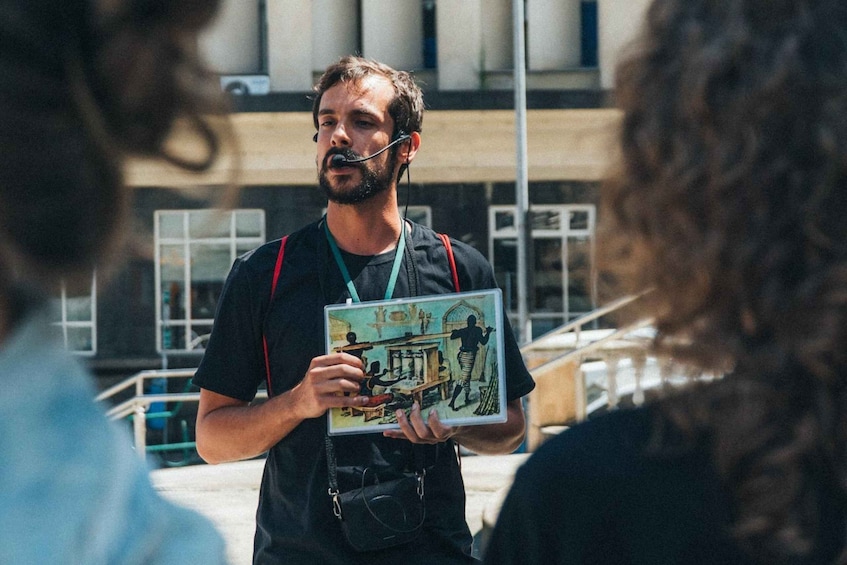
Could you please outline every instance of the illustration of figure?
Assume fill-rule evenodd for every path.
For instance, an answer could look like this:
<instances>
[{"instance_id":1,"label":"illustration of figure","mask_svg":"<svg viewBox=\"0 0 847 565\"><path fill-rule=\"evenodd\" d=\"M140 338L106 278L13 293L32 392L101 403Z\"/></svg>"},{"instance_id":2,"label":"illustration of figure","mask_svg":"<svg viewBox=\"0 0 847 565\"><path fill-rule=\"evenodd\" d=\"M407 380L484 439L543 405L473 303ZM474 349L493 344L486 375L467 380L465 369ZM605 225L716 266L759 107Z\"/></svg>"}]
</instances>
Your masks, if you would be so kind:
<instances>
[{"instance_id":1,"label":"illustration of figure","mask_svg":"<svg viewBox=\"0 0 847 565\"><path fill-rule=\"evenodd\" d=\"M463 389L465 398L465 405L469 404L470 381L479 345L487 345L490 335L495 330L488 325L484 330L476 326L477 318L472 314L467 317L467 327L451 331L450 339L461 339L461 345L457 357L461 370L460 381L455 385L451 401L449 405L454 411L459 409L454 403Z\"/></svg>"},{"instance_id":2,"label":"illustration of figure","mask_svg":"<svg viewBox=\"0 0 847 565\"><path fill-rule=\"evenodd\" d=\"M367 362L367 358L364 355L364 351L372 347L362 345L359 347L353 347L350 349L345 349L348 353L362 360L363 364ZM348 342L348 345L344 348L360 345L357 340L357 334L353 331L347 331L345 338ZM353 414L350 408L346 406L341 408L341 416L349 416ZM350 396L349 391L343 395ZM363 394L368 394L368 393L363 390Z\"/></svg>"},{"instance_id":3,"label":"illustration of figure","mask_svg":"<svg viewBox=\"0 0 847 565\"><path fill-rule=\"evenodd\" d=\"M431 312L425 312L424 310L420 310L418 315L420 322L420 334L423 335L427 332L429 324L430 324L432 316Z\"/></svg>"},{"instance_id":4,"label":"illustration of figure","mask_svg":"<svg viewBox=\"0 0 847 565\"><path fill-rule=\"evenodd\" d=\"M443 377L450 377L449 367L445 361L443 352L440 348L437 352L438 364L438 371L439 379Z\"/></svg>"},{"instance_id":5,"label":"illustration of figure","mask_svg":"<svg viewBox=\"0 0 847 565\"><path fill-rule=\"evenodd\" d=\"M348 345L344 346L344 351L362 360L366 365L367 361L367 357L363 356L365 351L373 348L373 346L368 344L360 344L357 340L357 334L353 331L348 331L345 337L348 342Z\"/></svg>"},{"instance_id":6,"label":"illustration of figure","mask_svg":"<svg viewBox=\"0 0 847 565\"><path fill-rule=\"evenodd\" d=\"M372 362L370 368L366 374L366 378L361 383L361 394L371 396L385 393L388 387L402 380L402 376L391 380L385 380L382 377L389 373L389 369L385 368L380 373L381 364L379 360Z\"/></svg>"}]
</instances>

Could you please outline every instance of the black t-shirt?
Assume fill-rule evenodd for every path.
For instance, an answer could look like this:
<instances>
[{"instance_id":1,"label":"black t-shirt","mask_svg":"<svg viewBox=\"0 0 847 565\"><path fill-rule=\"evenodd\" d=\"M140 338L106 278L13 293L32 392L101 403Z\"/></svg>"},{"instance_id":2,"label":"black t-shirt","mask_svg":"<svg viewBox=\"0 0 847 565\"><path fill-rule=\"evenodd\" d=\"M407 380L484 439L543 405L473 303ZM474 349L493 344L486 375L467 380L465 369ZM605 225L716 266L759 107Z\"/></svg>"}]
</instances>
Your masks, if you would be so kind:
<instances>
[{"instance_id":1,"label":"black t-shirt","mask_svg":"<svg viewBox=\"0 0 847 565\"><path fill-rule=\"evenodd\" d=\"M464 488L452 441L436 446L413 446L409 442L371 434L334 437L340 490L354 488L364 466L375 468L386 478L411 466L416 458L428 466L426 481L427 515L422 538L409 545L380 552L376 562L374 554L357 554L347 545L331 508L324 443L327 422L325 416L304 421L269 451L260 493L254 563L314 563L318 560L373 564L398 560L405 563L470 563L471 536L464 519ZM266 335L271 371L270 391L276 395L291 389L304 377L312 358L325 354L324 305L345 302L350 295L332 254L319 221L289 235L273 303L269 305L274 268L280 243L277 239L237 259L225 284L208 347L194 379L198 387L249 402L266 376L262 338ZM413 223L408 254L402 264L393 297L409 297L411 279L420 296L455 292L445 247L434 231ZM383 299L395 253L366 257L343 253L344 260L362 302ZM490 265L475 249L452 239L461 291L494 288L496 284ZM518 399L535 386L523 363L517 344L504 316L507 400Z\"/></svg>"},{"instance_id":2,"label":"black t-shirt","mask_svg":"<svg viewBox=\"0 0 847 565\"><path fill-rule=\"evenodd\" d=\"M554 565L616 564L639 565L751 565L755 562L740 550L731 533L732 503L705 449L697 448L662 452L651 446L658 415L654 406L636 409L622 409L577 425L545 443L517 472L513 485L500 511L496 527L485 550L485 565L521 565L527 562ZM797 564L833 563L842 545L844 514L833 492L821 498L832 502L820 511L825 518L813 556L792 561Z\"/></svg>"}]
</instances>

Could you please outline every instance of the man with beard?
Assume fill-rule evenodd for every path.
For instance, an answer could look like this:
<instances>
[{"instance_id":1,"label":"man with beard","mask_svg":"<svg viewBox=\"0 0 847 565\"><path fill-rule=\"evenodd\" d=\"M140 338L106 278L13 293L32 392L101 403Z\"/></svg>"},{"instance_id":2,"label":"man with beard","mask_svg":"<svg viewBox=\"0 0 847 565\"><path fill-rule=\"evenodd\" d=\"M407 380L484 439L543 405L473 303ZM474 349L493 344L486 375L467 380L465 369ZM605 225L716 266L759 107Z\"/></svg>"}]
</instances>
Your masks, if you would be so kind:
<instances>
[{"instance_id":1,"label":"man with beard","mask_svg":"<svg viewBox=\"0 0 847 565\"><path fill-rule=\"evenodd\" d=\"M329 199L325 217L281 240L268 243L238 259L228 277L206 353L194 380L202 388L196 428L198 452L210 463L251 458L269 451L260 493L253 563L471 563L472 538L464 518L464 491L456 453L456 443L481 453L506 453L516 449L524 436L524 417L519 399L534 387L510 329L505 328L508 416L506 423L464 427L445 426L434 411L424 415L415 403L409 415L397 410L399 429L376 434L327 437L327 409L364 406L369 398L359 391L366 370L361 359L346 352L325 354L324 305L336 303L449 293L456 291L444 243L434 231L399 217L396 186L421 145L422 93L409 74L366 59L347 56L328 68L316 85L313 111L319 183ZM329 460L333 460L340 492L362 487L364 475L388 481L412 470L425 470L425 519L419 535L413 542L359 554L345 538L330 494ZM492 288L496 285L491 266L474 248L452 240L460 290ZM259 405L250 404L261 381L266 379L270 400Z\"/></svg>"}]
</instances>

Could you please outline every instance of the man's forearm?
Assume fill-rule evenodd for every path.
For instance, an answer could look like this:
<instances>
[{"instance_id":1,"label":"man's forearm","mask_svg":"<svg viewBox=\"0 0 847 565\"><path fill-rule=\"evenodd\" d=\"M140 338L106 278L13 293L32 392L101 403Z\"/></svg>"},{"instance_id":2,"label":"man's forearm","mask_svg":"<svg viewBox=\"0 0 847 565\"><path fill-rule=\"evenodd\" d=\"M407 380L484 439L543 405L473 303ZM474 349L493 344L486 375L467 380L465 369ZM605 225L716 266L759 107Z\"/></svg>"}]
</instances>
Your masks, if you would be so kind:
<instances>
[{"instance_id":1,"label":"man's forearm","mask_svg":"<svg viewBox=\"0 0 847 565\"><path fill-rule=\"evenodd\" d=\"M267 451L306 419L321 417L330 407L363 406L369 398L359 394L362 380L364 376L362 360L347 353L340 352L313 358L305 376L295 387L256 406L250 406L244 401L202 389L197 420L197 448L200 455L210 463L239 460L257 456Z\"/></svg>"},{"instance_id":2,"label":"man's forearm","mask_svg":"<svg viewBox=\"0 0 847 565\"><path fill-rule=\"evenodd\" d=\"M257 405L237 404L222 405L198 416L196 431L198 453L206 461L213 464L252 458L266 452L274 445L289 434L302 420L294 416L290 406L290 395L284 393Z\"/></svg>"},{"instance_id":3,"label":"man's forearm","mask_svg":"<svg viewBox=\"0 0 847 565\"><path fill-rule=\"evenodd\" d=\"M520 399L508 402L507 407L507 421L501 424L496 424L473 426L463 426L452 438L468 449L480 454L499 454L510 453L519 447L524 438L525 430L525 418Z\"/></svg>"}]
</instances>

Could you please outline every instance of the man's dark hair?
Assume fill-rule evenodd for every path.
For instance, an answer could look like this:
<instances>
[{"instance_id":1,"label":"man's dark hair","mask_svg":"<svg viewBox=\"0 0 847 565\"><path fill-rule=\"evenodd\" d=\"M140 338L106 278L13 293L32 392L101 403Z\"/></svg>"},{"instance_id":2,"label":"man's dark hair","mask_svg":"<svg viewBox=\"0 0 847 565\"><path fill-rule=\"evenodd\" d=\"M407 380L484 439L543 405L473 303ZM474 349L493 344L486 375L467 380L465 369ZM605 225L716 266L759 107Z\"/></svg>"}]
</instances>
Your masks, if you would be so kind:
<instances>
[{"instance_id":1,"label":"man's dark hair","mask_svg":"<svg viewBox=\"0 0 847 565\"><path fill-rule=\"evenodd\" d=\"M395 96L388 108L389 114L394 121L394 137L400 132L408 133L421 132L424 108L422 91L408 72L396 70L385 64L357 56L346 56L327 68L314 87L313 120L315 128L319 126L318 114L322 97L327 90L340 83L348 83L355 84L368 76L376 76L385 78L393 85Z\"/></svg>"},{"instance_id":2,"label":"man's dark hair","mask_svg":"<svg viewBox=\"0 0 847 565\"><path fill-rule=\"evenodd\" d=\"M389 66L366 58L355 56L346 56L327 68L314 87L313 114L313 123L317 130L319 126L318 114L322 97L327 90L340 83L356 84L367 77L376 76L385 78L392 84L395 95L389 106L388 111L394 122L392 140L402 133L408 134L421 131L424 111L423 94L409 72L396 70ZM404 162L399 170L397 180L401 178L407 168ZM398 147L396 144L390 151L392 156L396 155Z\"/></svg>"}]
</instances>

